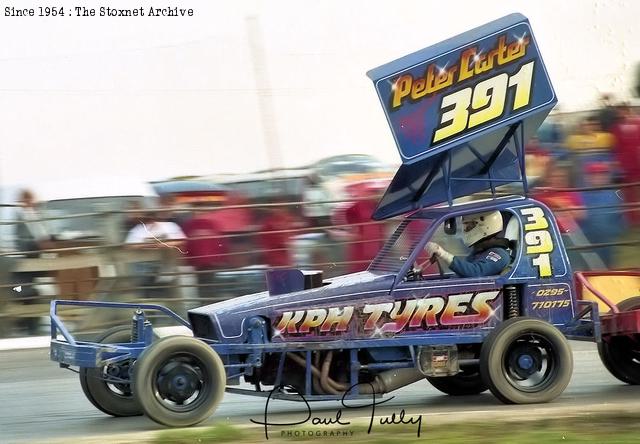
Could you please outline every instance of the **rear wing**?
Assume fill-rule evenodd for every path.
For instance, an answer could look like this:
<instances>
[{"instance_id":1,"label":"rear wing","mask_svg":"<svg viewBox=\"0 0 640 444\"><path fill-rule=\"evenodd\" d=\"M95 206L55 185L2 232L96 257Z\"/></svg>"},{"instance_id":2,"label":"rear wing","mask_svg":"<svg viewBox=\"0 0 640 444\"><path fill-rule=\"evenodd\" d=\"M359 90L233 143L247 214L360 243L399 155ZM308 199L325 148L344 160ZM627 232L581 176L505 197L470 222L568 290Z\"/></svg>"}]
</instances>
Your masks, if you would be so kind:
<instances>
[{"instance_id":1,"label":"rear wing","mask_svg":"<svg viewBox=\"0 0 640 444\"><path fill-rule=\"evenodd\" d=\"M526 193L527 189L524 161L524 142L534 133L557 102L556 97L527 18L520 14L512 14L371 70L366 74L372 79L403 163L380 202L373 219L383 219L442 202L452 203L453 199L489 189L495 194L496 186L514 182L521 183Z\"/></svg>"}]
</instances>

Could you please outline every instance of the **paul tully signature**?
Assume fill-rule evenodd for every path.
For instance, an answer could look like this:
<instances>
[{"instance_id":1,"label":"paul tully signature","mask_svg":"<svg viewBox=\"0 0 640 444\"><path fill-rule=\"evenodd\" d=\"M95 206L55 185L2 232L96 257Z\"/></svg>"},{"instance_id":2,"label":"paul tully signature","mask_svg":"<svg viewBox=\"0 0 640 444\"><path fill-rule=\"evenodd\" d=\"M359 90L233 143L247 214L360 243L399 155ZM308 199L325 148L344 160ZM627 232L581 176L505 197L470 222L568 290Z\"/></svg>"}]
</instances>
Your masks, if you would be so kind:
<instances>
[{"instance_id":1,"label":"paul tully signature","mask_svg":"<svg viewBox=\"0 0 640 444\"><path fill-rule=\"evenodd\" d=\"M338 425L343 426L350 425L351 422L343 418L343 411L357 409L362 410L367 409L369 414L369 422L367 434L371 434L375 426L380 426L404 424L416 426L416 436L420 437L421 433L422 419L422 415L414 416L407 416L403 408L398 412L392 412L391 415L380 415L376 416L376 407L393 399L393 396L377 402L375 393L372 393L371 402L367 404L352 405L347 403L346 394L350 392L355 387L363 384L355 384L347 390L341 399L342 408L338 409L333 416L315 416L306 398L301 394L297 394L304 403L306 410L306 417L300 421L288 422L275 422L269 419L270 414L269 407L273 394L278 392L283 387L276 387L270 392L265 404L264 416L262 421L258 420L250 419L252 423L264 426L265 438L269 440L269 433L270 427L279 426L294 426L308 423L321 426L330 425Z\"/></svg>"}]
</instances>

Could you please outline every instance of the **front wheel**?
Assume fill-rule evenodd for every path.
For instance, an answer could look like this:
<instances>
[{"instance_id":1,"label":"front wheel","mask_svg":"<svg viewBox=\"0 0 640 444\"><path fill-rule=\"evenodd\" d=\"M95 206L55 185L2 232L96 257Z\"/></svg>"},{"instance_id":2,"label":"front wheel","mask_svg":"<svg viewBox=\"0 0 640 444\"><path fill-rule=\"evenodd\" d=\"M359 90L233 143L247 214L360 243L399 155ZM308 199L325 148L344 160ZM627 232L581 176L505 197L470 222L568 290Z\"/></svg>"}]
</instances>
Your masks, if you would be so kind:
<instances>
[{"instance_id":1,"label":"front wheel","mask_svg":"<svg viewBox=\"0 0 640 444\"><path fill-rule=\"evenodd\" d=\"M598 351L602 362L609 372L615 377L621 381L631 385L640 385L640 343L637 335L632 336L615 336L607 338L598 344ZM628 311L640 309L640 297L633 297L617 304L620 311Z\"/></svg>"},{"instance_id":2,"label":"front wheel","mask_svg":"<svg viewBox=\"0 0 640 444\"><path fill-rule=\"evenodd\" d=\"M141 354L135 365L133 376L133 390L143 409L145 414L158 423L173 427L184 427L196 424L212 415L223 396L226 383L226 376L223 363L215 351L201 340L182 336L173 336L164 338L153 344Z\"/></svg>"},{"instance_id":3,"label":"front wheel","mask_svg":"<svg viewBox=\"0 0 640 444\"><path fill-rule=\"evenodd\" d=\"M493 394L504 403L521 404L549 402L561 394L570 381L573 368L573 358L571 349L567 340L559 330L549 323L539 319L521 317L507 320L493 330L487 337L482 346L480 358L480 371L483 379Z\"/></svg>"}]
</instances>

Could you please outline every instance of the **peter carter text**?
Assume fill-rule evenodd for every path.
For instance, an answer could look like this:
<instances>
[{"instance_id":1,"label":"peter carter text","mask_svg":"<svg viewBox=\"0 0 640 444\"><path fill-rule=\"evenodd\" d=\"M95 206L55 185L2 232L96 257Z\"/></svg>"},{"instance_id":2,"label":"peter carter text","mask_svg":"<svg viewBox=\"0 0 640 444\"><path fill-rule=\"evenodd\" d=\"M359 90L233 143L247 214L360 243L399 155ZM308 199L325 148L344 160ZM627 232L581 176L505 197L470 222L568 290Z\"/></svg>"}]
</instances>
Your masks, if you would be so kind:
<instances>
[{"instance_id":1,"label":"peter carter text","mask_svg":"<svg viewBox=\"0 0 640 444\"><path fill-rule=\"evenodd\" d=\"M429 64L423 74L415 77L411 74L403 74L394 81L391 100L391 109L395 110L402 106L406 101L414 102L446 88L515 61L525 56L531 39L524 36L509 42L506 34L499 37L494 48L485 52L479 49L477 45L468 48L462 52L458 60L451 67L440 67L435 63Z\"/></svg>"}]
</instances>

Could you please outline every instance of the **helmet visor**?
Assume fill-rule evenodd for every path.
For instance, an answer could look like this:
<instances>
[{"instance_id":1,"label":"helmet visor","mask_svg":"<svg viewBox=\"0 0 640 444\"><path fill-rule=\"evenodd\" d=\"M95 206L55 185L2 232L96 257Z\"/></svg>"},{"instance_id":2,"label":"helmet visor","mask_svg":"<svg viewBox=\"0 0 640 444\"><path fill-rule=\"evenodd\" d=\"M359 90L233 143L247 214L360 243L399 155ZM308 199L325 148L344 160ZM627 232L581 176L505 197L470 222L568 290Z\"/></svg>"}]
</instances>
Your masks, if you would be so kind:
<instances>
[{"instance_id":1,"label":"helmet visor","mask_svg":"<svg viewBox=\"0 0 640 444\"><path fill-rule=\"evenodd\" d=\"M463 229L465 233L469 232L470 231L477 226L478 222L475 220L464 220L463 223Z\"/></svg>"}]
</instances>

